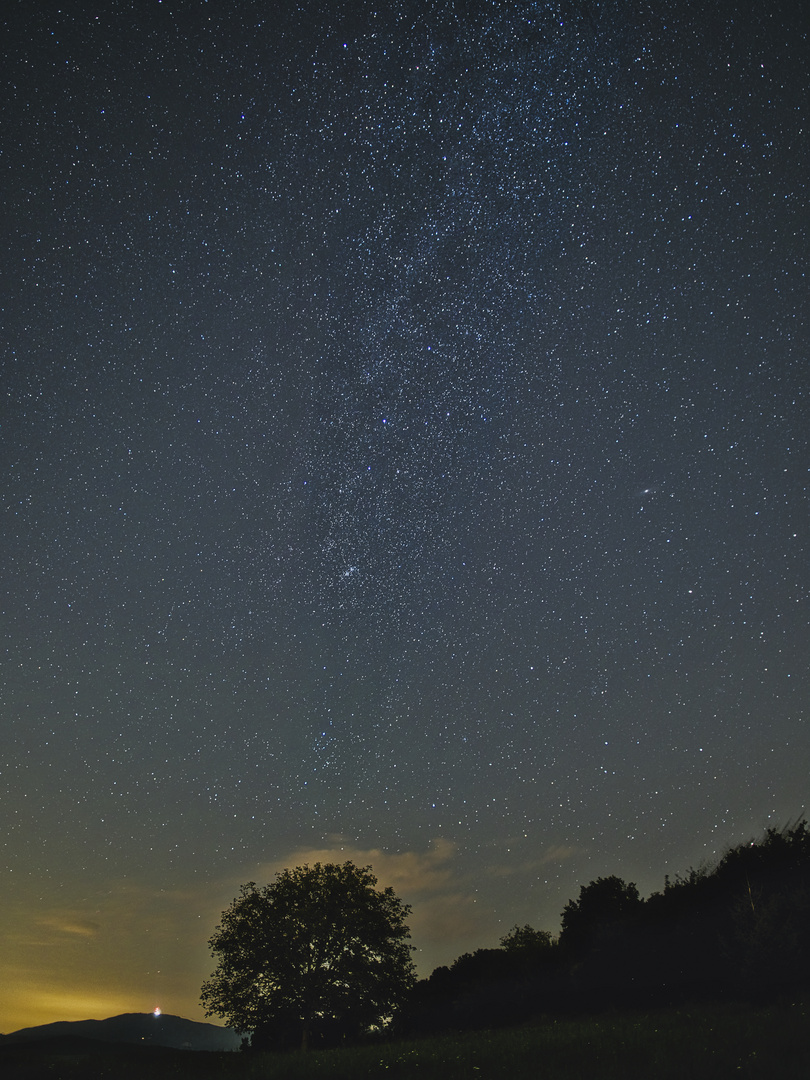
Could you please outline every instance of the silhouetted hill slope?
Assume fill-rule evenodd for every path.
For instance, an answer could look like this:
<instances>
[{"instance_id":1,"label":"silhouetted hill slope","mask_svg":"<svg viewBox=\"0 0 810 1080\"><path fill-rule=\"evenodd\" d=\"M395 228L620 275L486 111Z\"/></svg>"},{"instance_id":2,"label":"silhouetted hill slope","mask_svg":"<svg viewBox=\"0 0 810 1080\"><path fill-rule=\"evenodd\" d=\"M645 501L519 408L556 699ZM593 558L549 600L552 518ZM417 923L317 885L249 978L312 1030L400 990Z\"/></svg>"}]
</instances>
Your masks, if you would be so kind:
<instances>
[{"instance_id":1,"label":"silhouetted hill slope","mask_svg":"<svg viewBox=\"0 0 810 1080\"><path fill-rule=\"evenodd\" d=\"M157 1016L151 1013L121 1014L104 1020L66 1021L22 1029L0 1038L0 1047L24 1043L50 1041L54 1039L73 1039L92 1040L97 1042L148 1045L199 1051L230 1051L239 1049L241 1037L231 1029L165 1014Z\"/></svg>"}]
</instances>

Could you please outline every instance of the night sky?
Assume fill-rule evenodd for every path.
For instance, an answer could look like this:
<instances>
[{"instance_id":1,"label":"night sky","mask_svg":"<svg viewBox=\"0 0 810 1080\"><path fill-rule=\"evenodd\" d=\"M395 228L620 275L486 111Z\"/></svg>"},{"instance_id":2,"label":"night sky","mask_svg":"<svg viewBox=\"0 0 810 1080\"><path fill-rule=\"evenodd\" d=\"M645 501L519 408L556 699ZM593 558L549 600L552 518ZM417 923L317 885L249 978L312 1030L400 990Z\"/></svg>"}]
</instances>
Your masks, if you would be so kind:
<instances>
[{"instance_id":1,"label":"night sky","mask_svg":"<svg viewBox=\"0 0 810 1080\"><path fill-rule=\"evenodd\" d=\"M806 811L810 770L808 588L808 162L810 158L810 17L797 2L360 0L8 2L2 17L2 651L0 1028L155 1008L201 1020L199 985L214 967L205 942L242 883L315 859L367 863L414 908L410 923L421 975L526 923L558 933L562 906L597 875L619 874L647 895L672 877Z\"/></svg>"}]
</instances>

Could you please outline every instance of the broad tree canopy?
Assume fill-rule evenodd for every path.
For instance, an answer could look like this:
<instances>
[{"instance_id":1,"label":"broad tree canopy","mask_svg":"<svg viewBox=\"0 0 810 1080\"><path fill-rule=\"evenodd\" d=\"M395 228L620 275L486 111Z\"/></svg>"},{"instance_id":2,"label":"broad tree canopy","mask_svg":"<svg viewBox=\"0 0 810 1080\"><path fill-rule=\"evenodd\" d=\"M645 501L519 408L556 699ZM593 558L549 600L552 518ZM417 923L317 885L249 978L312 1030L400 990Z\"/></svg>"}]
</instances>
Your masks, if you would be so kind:
<instances>
[{"instance_id":1,"label":"broad tree canopy","mask_svg":"<svg viewBox=\"0 0 810 1080\"><path fill-rule=\"evenodd\" d=\"M280 1047L295 1042L305 1046L310 1039L331 1040L366 1029L390 1016L415 981L406 917L411 910L388 888L380 890L370 868L347 863L296 867L279 873L273 883L259 890L254 882L244 885L208 943L218 967L202 987L201 1000L208 1016L219 1015L239 1032L253 1032L253 1047Z\"/></svg>"},{"instance_id":2,"label":"broad tree canopy","mask_svg":"<svg viewBox=\"0 0 810 1080\"><path fill-rule=\"evenodd\" d=\"M614 936L640 908L642 903L635 883L625 883L620 877L614 876L601 877L580 888L579 900L570 900L563 909L560 942L566 949L579 950L594 947L600 940Z\"/></svg>"}]
</instances>

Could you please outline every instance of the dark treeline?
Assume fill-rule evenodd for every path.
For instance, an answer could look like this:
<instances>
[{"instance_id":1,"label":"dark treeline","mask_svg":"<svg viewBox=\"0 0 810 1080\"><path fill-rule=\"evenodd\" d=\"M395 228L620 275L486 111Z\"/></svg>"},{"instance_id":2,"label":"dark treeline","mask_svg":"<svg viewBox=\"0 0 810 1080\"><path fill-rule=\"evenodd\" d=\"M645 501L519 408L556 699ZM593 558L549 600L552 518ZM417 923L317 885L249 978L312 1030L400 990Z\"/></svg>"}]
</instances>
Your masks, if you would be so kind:
<instances>
[{"instance_id":1,"label":"dark treeline","mask_svg":"<svg viewBox=\"0 0 810 1080\"><path fill-rule=\"evenodd\" d=\"M560 938L528 926L513 928L497 948L481 949L458 958L450 967L440 967L418 984L393 1025L400 1035L515 1024L545 1013L574 1013L611 1008L664 1006L703 1000L746 1000L763 1002L810 987L810 833L805 820L781 830L768 830L762 840L733 848L711 869L694 870L665 883L664 890L642 900L635 885L612 875L589 883L563 910Z\"/></svg>"}]
</instances>

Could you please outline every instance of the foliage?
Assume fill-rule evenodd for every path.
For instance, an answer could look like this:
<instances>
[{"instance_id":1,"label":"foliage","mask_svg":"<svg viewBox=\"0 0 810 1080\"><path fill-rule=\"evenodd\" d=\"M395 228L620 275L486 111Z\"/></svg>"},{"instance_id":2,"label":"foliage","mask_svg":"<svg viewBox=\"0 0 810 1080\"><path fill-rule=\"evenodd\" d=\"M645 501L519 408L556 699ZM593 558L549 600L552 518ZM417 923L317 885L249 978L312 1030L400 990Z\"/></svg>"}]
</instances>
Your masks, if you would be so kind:
<instances>
[{"instance_id":1,"label":"foliage","mask_svg":"<svg viewBox=\"0 0 810 1080\"><path fill-rule=\"evenodd\" d=\"M731 910L730 927L721 942L724 957L739 977L742 988L753 994L769 996L774 990L799 984L807 966L808 950L807 918L810 913L810 893L805 889L789 893L758 890L738 899Z\"/></svg>"},{"instance_id":2,"label":"foliage","mask_svg":"<svg viewBox=\"0 0 810 1080\"><path fill-rule=\"evenodd\" d=\"M715 878L740 887L754 883L770 883L780 887L794 885L801 881L806 883L810 870L810 832L805 821L801 820L796 824L780 830L769 828L761 841L736 846L726 853L715 870Z\"/></svg>"},{"instance_id":3,"label":"foliage","mask_svg":"<svg viewBox=\"0 0 810 1080\"><path fill-rule=\"evenodd\" d=\"M810 834L804 821L780 830L768 829L761 840L738 845L728 850L713 868L704 867L677 879L645 902L633 961L636 979L665 988L665 1000L683 1000L686 996L767 998L810 985ZM654 957L657 971L643 970L642 948L648 957Z\"/></svg>"},{"instance_id":4,"label":"foliage","mask_svg":"<svg viewBox=\"0 0 810 1080\"><path fill-rule=\"evenodd\" d=\"M436 968L429 978L420 980L397 1018L396 1031L427 1033L451 1029L456 1030L506 1026L522 1022L543 1011L545 1000L559 999L559 981L562 973L558 962L559 951L550 933L526 925L514 927L501 939L501 948L483 948L459 956L451 965Z\"/></svg>"},{"instance_id":5,"label":"foliage","mask_svg":"<svg viewBox=\"0 0 810 1080\"><path fill-rule=\"evenodd\" d=\"M335 1042L383 1022L403 999L415 980L406 917L411 909L397 898L390 887L379 891L370 867L360 868L348 861L343 864L318 864L283 870L272 884L259 890L254 882L244 885L208 943L218 967L202 988L201 999L208 1016L217 1014L240 1033L253 1032L253 1048L282 1047L293 1034L304 1048L308 1042Z\"/></svg>"},{"instance_id":6,"label":"foliage","mask_svg":"<svg viewBox=\"0 0 810 1080\"><path fill-rule=\"evenodd\" d=\"M737 846L728 851L717 867L716 875L730 895L729 920L721 937L722 953L744 988L753 993L766 995L777 988L794 987L807 982L808 961L810 957L810 832L803 821L781 831L769 829L761 843Z\"/></svg>"},{"instance_id":7,"label":"foliage","mask_svg":"<svg viewBox=\"0 0 810 1080\"><path fill-rule=\"evenodd\" d=\"M537 930L528 924L523 926L515 925L509 932L500 939L500 946L509 953L526 955L531 954L541 955L552 946L553 940L551 932L543 930Z\"/></svg>"},{"instance_id":8,"label":"foliage","mask_svg":"<svg viewBox=\"0 0 810 1080\"><path fill-rule=\"evenodd\" d=\"M627 884L619 877L611 876L599 878L580 888L580 897L566 904L562 916L562 929L559 942L567 949L579 951L596 946L606 939L615 936L617 931L623 928L631 917L638 914L641 904L637 887L634 883Z\"/></svg>"},{"instance_id":9,"label":"foliage","mask_svg":"<svg viewBox=\"0 0 810 1080\"><path fill-rule=\"evenodd\" d=\"M618 1007L665 1006L691 1001L762 1001L810 990L810 833L804 821L781 830L769 829L761 840L732 848L717 862L666 881L663 891L642 900L635 885L615 876L599 878L580 888L578 898L565 905L559 944L547 932L516 926L501 939L501 949L480 949L462 956L419 983L399 1017L398 1031L421 1033L514 1025L546 1012L558 1016Z\"/></svg>"}]
</instances>

